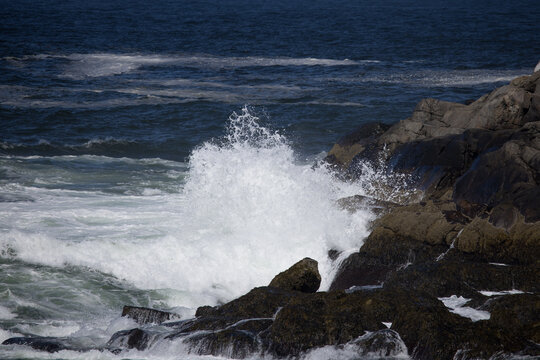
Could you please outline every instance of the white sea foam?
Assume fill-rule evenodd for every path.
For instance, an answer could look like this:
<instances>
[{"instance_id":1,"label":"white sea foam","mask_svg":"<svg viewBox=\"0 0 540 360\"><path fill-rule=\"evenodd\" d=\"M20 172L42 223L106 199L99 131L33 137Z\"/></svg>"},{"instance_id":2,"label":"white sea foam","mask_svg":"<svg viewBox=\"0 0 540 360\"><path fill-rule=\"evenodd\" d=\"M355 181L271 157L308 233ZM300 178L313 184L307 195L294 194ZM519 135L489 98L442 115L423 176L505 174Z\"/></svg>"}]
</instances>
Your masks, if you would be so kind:
<instances>
[{"instance_id":1,"label":"white sea foam","mask_svg":"<svg viewBox=\"0 0 540 360\"><path fill-rule=\"evenodd\" d=\"M383 333L379 332L374 333L368 332L362 336L341 346L326 346L309 351L300 359L304 360L342 360L365 359L410 359L407 348L397 332L388 330ZM364 341L369 344L370 340L374 336L379 336L375 343L382 347L379 349L370 349L362 345ZM381 346L385 344L388 346Z\"/></svg>"},{"instance_id":2,"label":"white sea foam","mask_svg":"<svg viewBox=\"0 0 540 360\"><path fill-rule=\"evenodd\" d=\"M91 53L87 54L70 54L66 55L52 54L42 54L17 58L9 57L10 62L22 62L35 59L65 59L72 62L67 67L63 75L70 78L99 77L127 73L138 69L143 66L181 66L199 68L228 68L251 67L284 66L340 66L355 65L362 62L345 59L330 59L306 57L302 58L276 57L258 57L254 56L240 57L224 57L205 54L129 54L107 53ZM363 62L375 62L370 59Z\"/></svg>"},{"instance_id":3,"label":"white sea foam","mask_svg":"<svg viewBox=\"0 0 540 360\"><path fill-rule=\"evenodd\" d=\"M368 232L367 227L373 215L366 210L350 213L335 206L337 198L363 193L362 183L344 183L336 180L328 170L298 163L292 150L284 137L259 125L258 120L245 108L241 114L232 116L228 132L223 142L209 142L194 150L190 158L187 184L176 193L129 196L41 187L24 187L21 191L37 200L32 203L2 204L0 208L1 225L5 230L0 233L0 251L26 262L62 267L67 264L82 266L116 276L145 289L166 289L169 305L193 307L206 303L213 304L241 295L253 287L268 284L273 276L306 256L318 260L323 279L322 289L328 288L334 268L326 253L331 249L350 251L357 249Z\"/></svg>"},{"instance_id":4,"label":"white sea foam","mask_svg":"<svg viewBox=\"0 0 540 360\"><path fill-rule=\"evenodd\" d=\"M512 289L513 290L499 291L479 291L482 295L490 297L493 296L510 295L519 294L523 294L524 292L520 290Z\"/></svg>"},{"instance_id":5,"label":"white sea foam","mask_svg":"<svg viewBox=\"0 0 540 360\"><path fill-rule=\"evenodd\" d=\"M0 320L10 320L15 318L16 316L16 314L12 313L9 309L5 307L0 305Z\"/></svg>"},{"instance_id":6,"label":"white sea foam","mask_svg":"<svg viewBox=\"0 0 540 360\"><path fill-rule=\"evenodd\" d=\"M486 311L474 309L474 308L463 306L471 300L460 296L453 295L449 297L442 297L438 299L448 308L449 308L451 312L464 317L471 319L473 322L481 320L490 320L490 313Z\"/></svg>"},{"instance_id":7,"label":"white sea foam","mask_svg":"<svg viewBox=\"0 0 540 360\"><path fill-rule=\"evenodd\" d=\"M21 336L21 334L11 332L11 331L4 330L0 328L0 344L7 339L13 337Z\"/></svg>"},{"instance_id":8,"label":"white sea foam","mask_svg":"<svg viewBox=\"0 0 540 360\"><path fill-rule=\"evenodd\" d=\"M467 87L477 85L495 83L506 83L519 76L528 74L527 70L495 70L473 69L471 70L435 70L398 74L393 74L387 77L375 79L375 81L390 83L403 83L416 86L437 87ZM364 80L373 81L368 79Z\"/></svg>"}]
</instances>

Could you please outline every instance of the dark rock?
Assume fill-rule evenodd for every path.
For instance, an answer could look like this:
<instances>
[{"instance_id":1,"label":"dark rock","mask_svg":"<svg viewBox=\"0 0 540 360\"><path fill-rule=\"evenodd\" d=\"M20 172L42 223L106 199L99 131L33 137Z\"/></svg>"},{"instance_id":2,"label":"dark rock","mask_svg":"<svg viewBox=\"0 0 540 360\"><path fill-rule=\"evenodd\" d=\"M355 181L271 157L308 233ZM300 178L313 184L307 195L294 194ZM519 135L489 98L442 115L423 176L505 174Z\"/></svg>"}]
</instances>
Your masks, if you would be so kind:
<instances>
[{"instance_id":1,"label":"dark rock","mask_svg":"<svg viewBox=\"0 0 540 360\"><path fill-rule=\"evenodd\" d=\"M410 265L405 269L390 274L385 283L385 288L392 289L399 289L404 287L416 289L435 297L445 297L457 294L469 298L480 300L481 304L488 299L478 292L482 290L497 291L503 291L515 288L525 291L540 291L540 287L536 280L540 274L540 267L516 265L510 266L499 266L488 263L475 261L474 257L450 252L439 261L424 262Z\"/></svg>"},{"instance_id":2,"label":"dark rock","mask_svg":"<svg viewBox=\"0 0 540 360\"><path fill-rule=\"evenodd\" d=\"M409 186L415 187L425 190L429 194L440 195L452 188L455 181L469 169L478 155L490 149L498 148L511 138L513 131L507 130L494 132L486 130L473 129L457 134L447 136L408 142L396 148L393 155L390 159L389 163L393 171L410 175Z\"/></svg>"},{"instance_id":3,"label":"dark rock","mask_svg":"<svg viewBox=\"0 0 540 360\"><path fill-rule=\"evenodd\" d=\"M530 123L496 150L481 154L467 172L456 181L453 199L461 211L470 217L478 215L477 207L484 206L490 209L502 203L513 204L525 218L527 222L540 221L540 208L538 204L540 173L540 122ZM513 201L518 198L518 202Z\"/></svg>"},{"instance_id":4,"label":"dark rock","mask_svg":"<svg viewBox=\"0 0 540 360\"><path fill-rule=\"evenodd\" d=\"M335 249L329 249L327 253L329 259L331 259L333 261L337 260L341 252Z\"/></svg>"},{"instance_id":5,"label":"dark rock","mask_svg":"<svg viewBox=\"0 0 540 360\"><path fill-rule=\"evenodd\" d=\"M540 345L540 295L536 294L525 293L525 294L506 295L497 297L488 303L487 308L491 313L490 323L506 332L513 333L520 337L531 341Z\"/></svg>"},{"instance_id":6,"label":"dark rock","mask_svg":"<svg viewBox=\"0 0 540 360\"><path fill-rule=\"evenodd\" d=\"M115 333L107 343L107 348L112 351L116 351L119 349L132 349L143 350L147 348L152 337L148 331L142 329L136 328L135 329L125 330Z\"/></svg>"},{"instance_id":7,"label":"dark rock","mask_svg":"<svg viewBox=\"0 0 540 360\"><path fill-rule=\"evenodd\" d=\"M365 331L373 331L385 328L381 321L392 321L393 307L388 301L381 301L380 297L385 297L380 292L358 293L347 294L343 292L330 292L328 293L321 293L300 295L291 300L277 315L270 332L271 351L279 356L297 355L313 347L335 344L343 344L363 335Z\"/></svg>"},{"instance_id":8,"label":"dark rock","mask_svg":"<svg viewBox=\"0 0 540 360\"><path fill-rule=\"evenodd\" d=\"M455 245L456 249L464 253L473 254L480 260L484 261L523 264L532 264L540 262L540 222L530 223L525 223L522 219L518 219L509 231L494 226L487 219L475 218L470 224L466 225L460 235L456 240Z\"/></svg>"},{"instance_id":9,"label":"dark rock","mask_svg":"<svg viewBox=\"0 0 540 360\"><path fill-rule=\"evenodd\" d=\"M352 341L352 343L358 346L358 354L363 356L376 357L382 357L399 356L407 353L407 349L405 345L397 332L389 329L385 329L366 334L357 339Z\"/></svg>"},{"instance_id":10,"label":"dark rock","mask_svg":"<svg viewBox=\"0 0 540 360\"><path fill-rule=\"evenodd\" d=\"M286 304L291 298L295 296L295 293L278 288L272 287L260 287L252 290L248 293L230 302L220 306L211 308L205 306L203 313L205 317L212 317L218 319L226 319L228 325L243 319L258 318L273 318L278 309Z\"/></svg>"},{"instance_id":11,"label":"dark rock","mask_svg":"<svg viewBox=\"0 0 540 360\"><path fill-rule=\"evenodd\" d=\"M212 331L200 331L186 336L184 342L190 344L190 352L202 355L218 355L225 356L229 358L244 358L255 353L259 352L268 347L266 340L261 334L270 328L274 319L246 319L224 329ZM167 339L171 339L175 337L168 336Z\"/></svg>"},{"instance_id":12,"label":"dark rock","mask_svg":"<svg viewBox=\"0 0 540 360\"><path fill-rule=\"evenodd\" d=\"M23 345L31 347L36 350L45 351L50 353L54 353L63 350L73 350L73 348L65 343L61 340L57 338L47 337L13 337L15 338L10 338L4 341L1 345Z\"/></svg>"},{"instance_id":13,"label":"dark rock","mask_svg":"<svg viewBox=\"0 0 540 360\"><path fill-rule=\"evenodd\" d=\"M321 277L318 271L318 262L309 258L305 258L295 264L287 270L275 276L273 280L270 282L269 287L273 287L289 291L297 291L310 293L311 292L316 292L320 285Z\"/></svg>"},{"instance_id":14,"label":"dark rock","mask_svg":"<svg viewBox=\"0 0 540 360\"><path fill-rule=\"evenodd\" d=\"M353 157L364 150L366 145L374 141L376 137L380 135L390 127L389 125L378 123L369 123L360 126L351 133L346 135L340 139L338 141L332 148L325 159L329 163L342 166L348 166Z\"/></svg>"},{"instance_id":15,"label":"dark rock","mask_svg":"<svg viewBox=\"0 0 540 360\"><path fill-rule=\"evenodd\" d=\"M372 211L377 215L383 214L393 208L400 205L394 202L381 200L375 198L359 195L352 196L338 199L337 202L338 206L351 212L353 212L359 209L368 209Z\"/></svg>"},{"instance_id":16,"label":"dark rock","mask_svg":"<svg viewBox=\"0 0 540 360\"><path fill-rule=\"evenodd\" d=\"M224 356L228 358L239 359L245 358L259 351L260 349L260 342L254 334L244 331L232 329L227 329L219 332L201 333L195 334L186 338L184 342L190 344L189 352L201 355L217 355Z\"/></svg>"},{"instance_id":17,"label":"dark rock","mask_svg":"<svg viewBox=\"0 0 540 360\"><path fill-rule=\"evenodd\" d=\"M205 305L207 306L202 306L197 308L195 315L196 317L207 316L212 314L214 308L211 306Z\"/></svg>"},{"instance_id":18,"label":"dark rock","mask_svg":"<svg viewBox=\"0 0 540 360\"><path fill-rule=\"evenodd\" d=\"M153 323L159 324L163 322L178 318L178 315L168 312L147 308L142 307L128 306L127 305L123 307L122 316L130 318L134 320L141 325Z\"/></svg>"}]
</instances>

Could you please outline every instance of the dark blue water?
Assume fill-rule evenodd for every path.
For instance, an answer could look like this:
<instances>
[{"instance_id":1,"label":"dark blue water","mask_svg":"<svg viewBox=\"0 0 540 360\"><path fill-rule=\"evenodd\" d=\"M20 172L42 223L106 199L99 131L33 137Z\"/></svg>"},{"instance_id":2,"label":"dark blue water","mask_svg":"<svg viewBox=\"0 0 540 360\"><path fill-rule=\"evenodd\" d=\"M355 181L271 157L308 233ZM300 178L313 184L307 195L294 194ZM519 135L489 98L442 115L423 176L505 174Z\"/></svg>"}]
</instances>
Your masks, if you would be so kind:
<instances>
[{"instance_id":1,"label":"dark blue water","mask_svg":"<svg viewBox=\"0 0 540 360\"><path fill-rule=\"evenodd\" d=\"M454 101L476 98L519 75L530 73L540 58L540 3L535 1L288 1L50 1L2 1L0 8L0 153L6 155L30 155L95 154L116 157L155 157L182 161L195 146L212 137L220 136L229 115L249 103L274 128L286 134L301 158L327 150L338 137L363 122L376 121L391 123L407 117L421 97L433 97Z\"/></svg>"}]
</instances>

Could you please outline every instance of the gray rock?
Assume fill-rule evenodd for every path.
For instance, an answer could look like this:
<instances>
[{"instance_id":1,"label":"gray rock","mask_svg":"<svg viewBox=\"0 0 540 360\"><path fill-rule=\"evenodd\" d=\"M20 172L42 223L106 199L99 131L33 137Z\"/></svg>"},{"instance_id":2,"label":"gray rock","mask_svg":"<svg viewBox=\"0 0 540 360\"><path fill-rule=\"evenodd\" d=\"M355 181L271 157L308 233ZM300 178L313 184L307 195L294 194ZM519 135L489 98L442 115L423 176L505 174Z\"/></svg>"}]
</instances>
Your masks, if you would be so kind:
<instances>
[{"instance_id":1,"label":"gray rock","mask_svg":"<svg viewBox=\"0 0 540 360\"><path fill-rule=\"evenodd\" d=\"M175 314L168 312L148 308L131 306L126 305L123 309L121 316L127 317L133 319L139 324L143 325L152 323L159 324L163 322L179 318L179 316Z\"/></svg>"}]
</instances>

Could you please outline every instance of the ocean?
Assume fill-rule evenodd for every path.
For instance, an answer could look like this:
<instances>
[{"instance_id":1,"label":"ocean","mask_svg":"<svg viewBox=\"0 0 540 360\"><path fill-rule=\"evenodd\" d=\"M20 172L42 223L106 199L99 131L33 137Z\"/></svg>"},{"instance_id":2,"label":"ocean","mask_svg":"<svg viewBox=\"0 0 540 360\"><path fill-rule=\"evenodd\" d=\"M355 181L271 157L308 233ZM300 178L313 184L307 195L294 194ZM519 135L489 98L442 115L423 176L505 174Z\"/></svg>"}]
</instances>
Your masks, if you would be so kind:
<instances>
[{"instance_id":1,"label":"ocean","mask_svg":"<svg viewBox=\"0 0 540 360\"><path fill-rule=\"evenodd\" d=\"M536 1L321 1L170 0L1 1L0 16L0 340L23 335L71 337L83 348L103 345L114 332L135 325L120 315L123 305L147 306L174 311L184 318L192 317L198 306L221 304L269 282L273 276L306 256L317 259L323 279L321 289L327 289L338 264L327 257L328 250L340 250L343 258L360 247L375 216L369 209L352 214L336 206L336 199L357 194L371 195L373 181L387 181L389 175L370 170L356 182L340 181L326 166L315 166L339 137L372 120L392 124L411 115L417 101L428 96L457 103L475 99L518 76L530 74L540 58L540 4ZM48 354L21 347L0 347L1 359L110 359L139 358L193 359L177 344L117 355L100 351ZM349 359L354 356L344 351L325 349L305 355L314 359Z\"/></svg>"}]
</instances>

